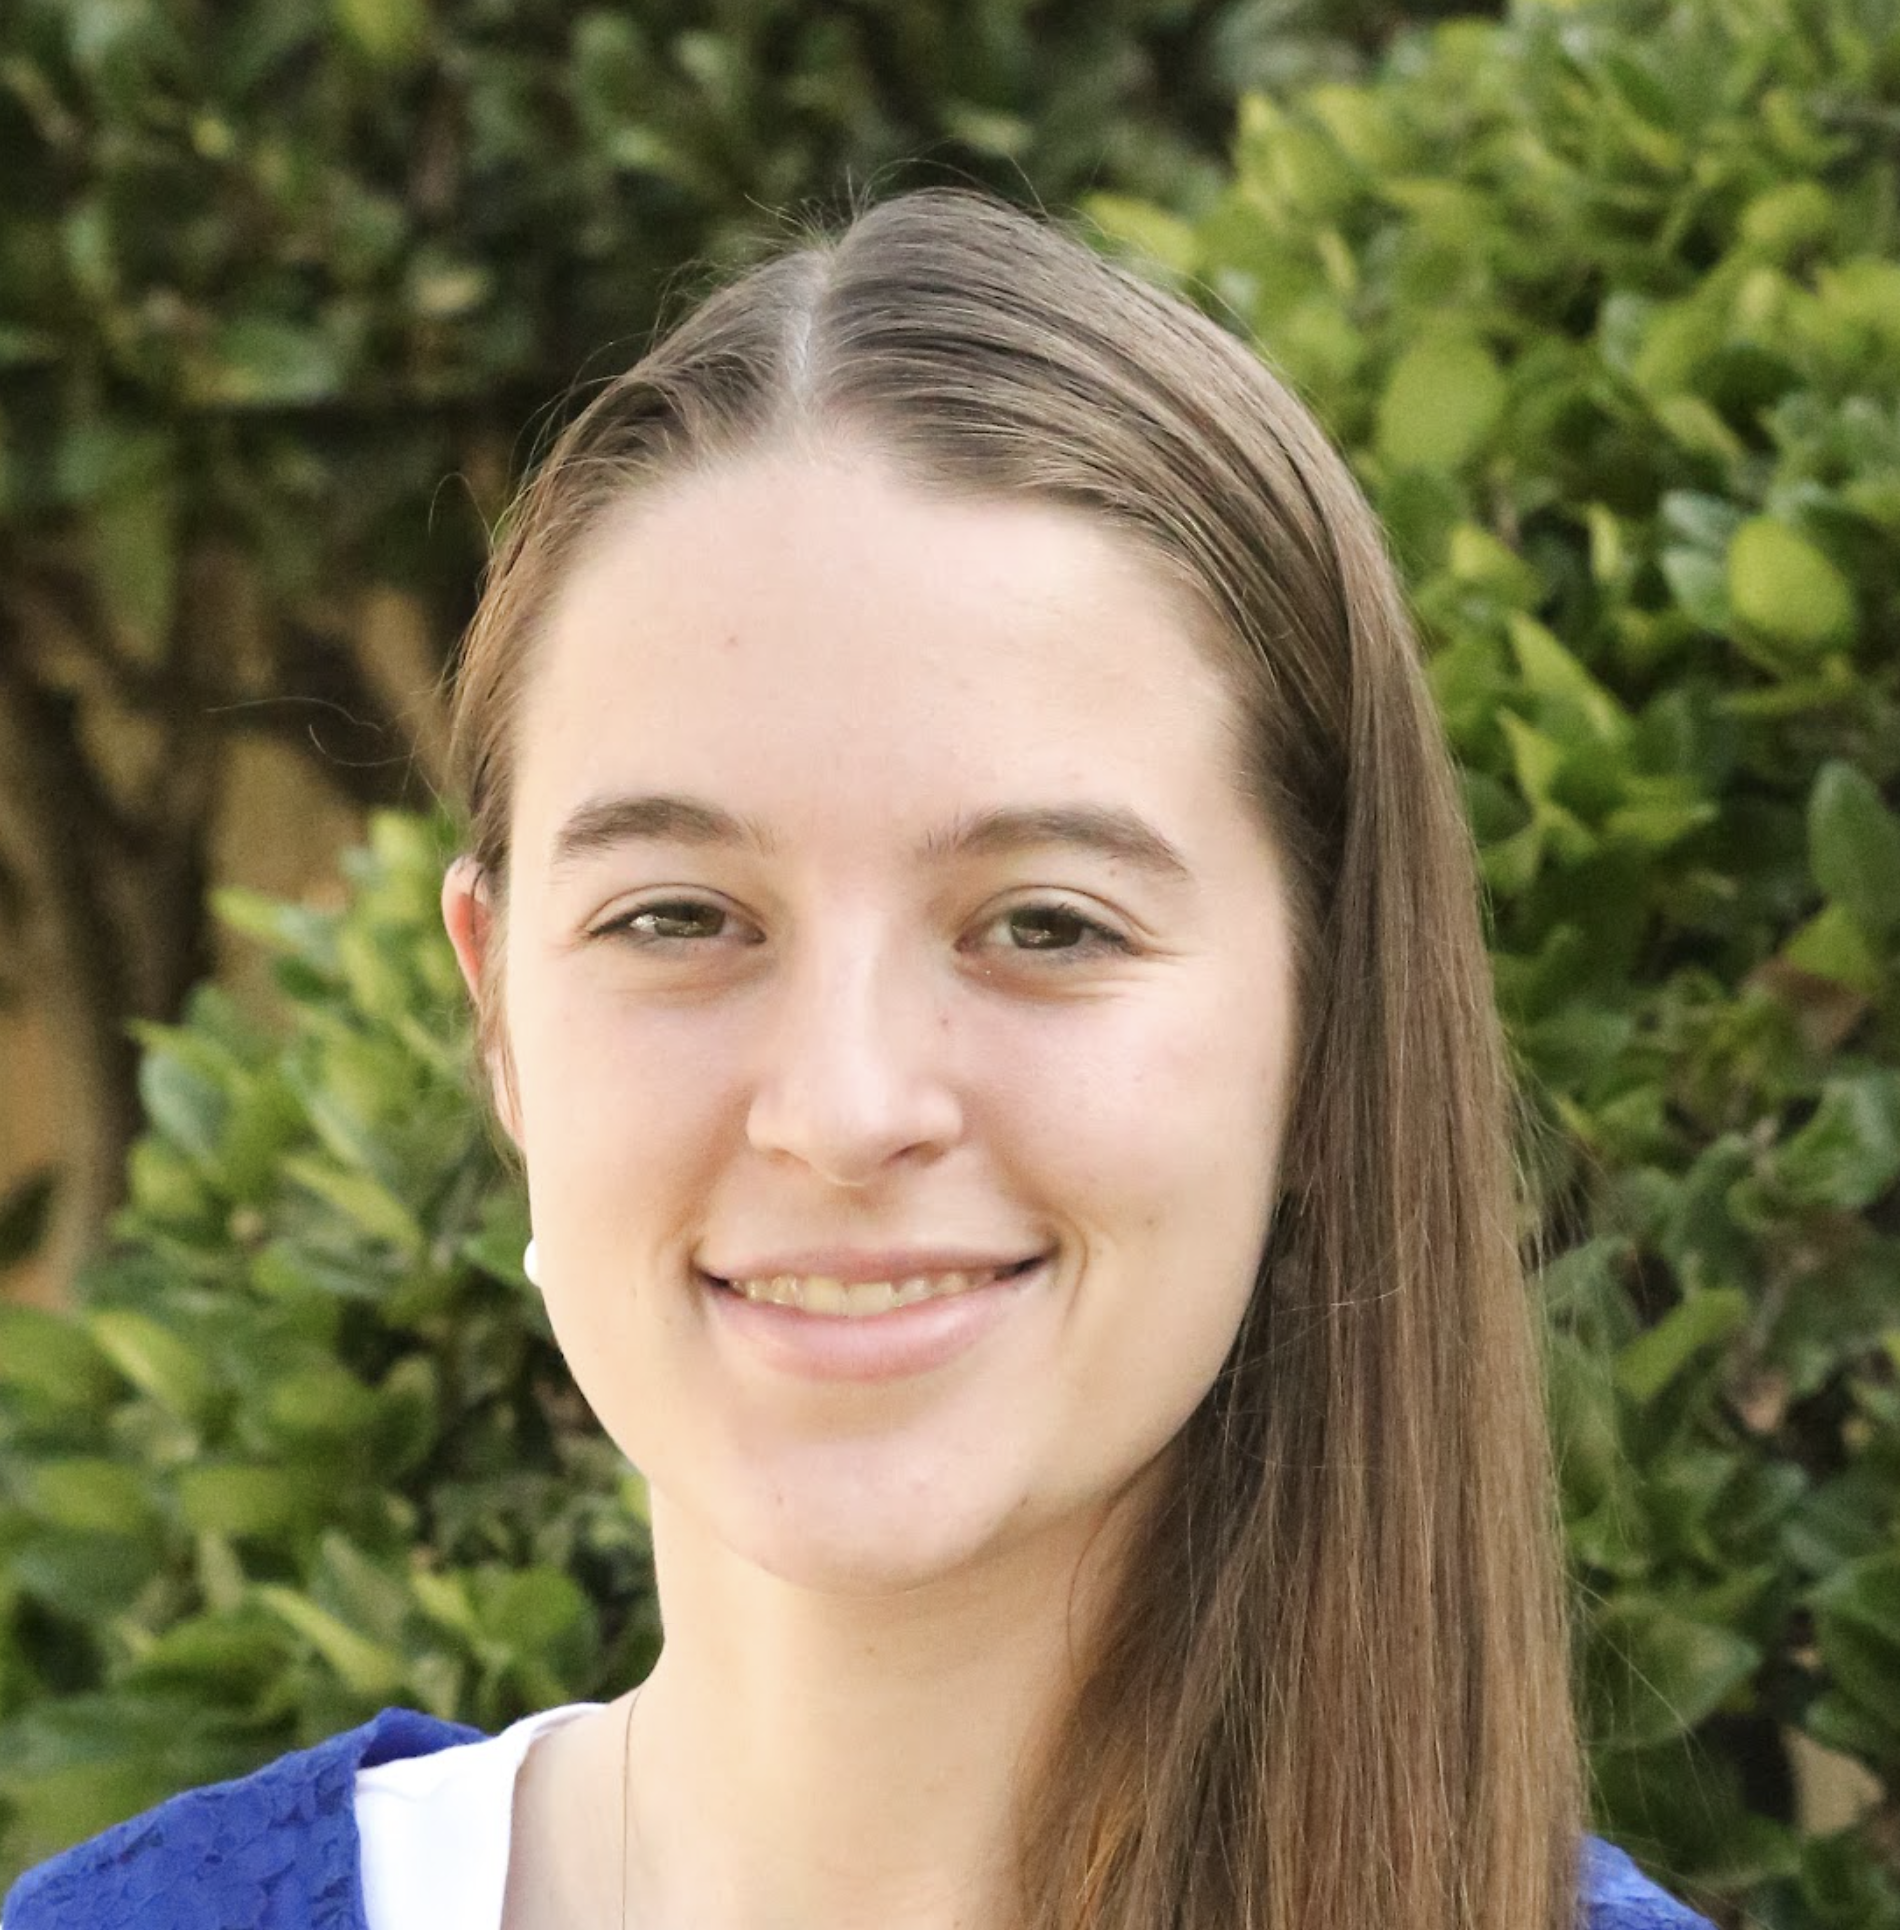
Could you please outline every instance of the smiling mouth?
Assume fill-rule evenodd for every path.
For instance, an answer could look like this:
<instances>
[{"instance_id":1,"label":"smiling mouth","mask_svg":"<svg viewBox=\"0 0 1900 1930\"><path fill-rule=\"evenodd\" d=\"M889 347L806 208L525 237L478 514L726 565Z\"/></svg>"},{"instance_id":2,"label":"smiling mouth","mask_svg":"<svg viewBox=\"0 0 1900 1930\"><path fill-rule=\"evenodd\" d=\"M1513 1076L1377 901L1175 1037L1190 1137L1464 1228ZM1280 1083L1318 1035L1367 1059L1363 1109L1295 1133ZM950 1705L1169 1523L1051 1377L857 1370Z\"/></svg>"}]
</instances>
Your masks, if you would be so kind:
<instances>
[{"instance_id":1,"label":"smiling mouth","mask_svg":"<svg viewBox=\"0 0 1900 1930\"><path fill-rule=\"evenodd\" d=\"M783 1274L753 1279L731 1280L705 1276L716 1287L729 1291L753 1304L778 1306L817 1316L858 1320L935 1300L946 1299L1019 1278L1041 1265L1045 1256L1039 1255L1006 1266L977 1270L949 1270L878 1281L846 1282L834 1276Z\"/></svg>"}]
</instances>

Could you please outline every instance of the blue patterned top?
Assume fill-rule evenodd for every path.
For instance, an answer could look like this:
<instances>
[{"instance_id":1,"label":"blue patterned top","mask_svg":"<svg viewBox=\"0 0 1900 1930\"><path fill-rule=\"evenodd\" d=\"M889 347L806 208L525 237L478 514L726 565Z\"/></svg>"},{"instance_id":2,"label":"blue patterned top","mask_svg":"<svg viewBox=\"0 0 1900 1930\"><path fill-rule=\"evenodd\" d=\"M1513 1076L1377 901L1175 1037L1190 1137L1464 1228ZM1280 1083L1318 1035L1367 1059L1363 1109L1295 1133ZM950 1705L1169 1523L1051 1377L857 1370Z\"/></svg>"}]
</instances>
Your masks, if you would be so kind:
<instances>
[{"instance_id":1,"label":"blue patterned top","mask_svg":"<svg viewBox=\"0 0 1900 1930\"><path fill-rule=\"evenodd\" d=\"M310 1749L289 1755L240 1780L187 1792L47 1862L21 1879L4 1904L4 1930L368 1930L361 1893L354 1801L358 1770L480 1739L475 1730L398 1709ZM1709 1925L1650 1883L1621 1851L1588 1838L1584 1856L1585 1930L1711 1930Z\"/></svg>"}]
</instances>

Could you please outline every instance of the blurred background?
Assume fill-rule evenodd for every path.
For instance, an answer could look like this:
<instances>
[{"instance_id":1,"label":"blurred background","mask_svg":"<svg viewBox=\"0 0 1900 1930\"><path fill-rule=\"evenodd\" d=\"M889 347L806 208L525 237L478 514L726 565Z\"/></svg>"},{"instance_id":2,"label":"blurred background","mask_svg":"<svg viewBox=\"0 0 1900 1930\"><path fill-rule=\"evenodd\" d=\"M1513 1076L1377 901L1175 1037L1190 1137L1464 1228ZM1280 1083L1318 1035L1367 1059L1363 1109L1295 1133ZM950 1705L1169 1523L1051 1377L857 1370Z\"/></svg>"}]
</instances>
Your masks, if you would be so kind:
<instances>
[{"instance_id":1,"label":"blurred background","mask_svg":"<svg viewBox=\"0 0 1900 1930\"><path fill-rule=\"evenodd\" d=\"M1384 0L3 0L0 63L0 1876L174 1788L240 1768L395 1700L485 1723L624 1682L655 1642L639 1486L592 1435L518 1270L523 1212L469 1095L456 978L436 927L445 672L508 493L563 417L717 275L858 195L953 180L1067 212L1260 346L1350 452L1406 571L1479 842L1500 997L1536 1122L1523 1229L1540 1268L1599 1819L1726 1928L1900 1930L1900 109L1896 0L1526 0L1509 10Z\"/></svg>"}]
</instances>

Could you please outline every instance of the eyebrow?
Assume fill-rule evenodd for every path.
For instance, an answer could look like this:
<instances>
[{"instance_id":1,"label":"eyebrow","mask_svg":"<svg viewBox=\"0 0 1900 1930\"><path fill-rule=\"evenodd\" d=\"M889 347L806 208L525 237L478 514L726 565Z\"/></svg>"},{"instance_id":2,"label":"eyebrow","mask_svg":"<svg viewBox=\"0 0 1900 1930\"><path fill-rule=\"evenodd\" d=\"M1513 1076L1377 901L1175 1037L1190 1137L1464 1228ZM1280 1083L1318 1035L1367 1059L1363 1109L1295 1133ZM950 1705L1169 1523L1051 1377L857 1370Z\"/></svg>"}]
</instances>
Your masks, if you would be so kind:
<instances>
[{"instance_id":1,"label":"eyebrow","mask_svg":"<svg viewBox=\"0 0 1900 1930\"><path fill-rule=\"evenodd\" d=\"M1032 847L1059 846L1080 849L1121 861L1164 879L1187 880L1193 875L1186 859L1170 841L1135 813L1124 808L1087 805L1001 808L970 817L925 840L924 855L935 859L997 855Z\"/></svg>"},{"instance_id":2,"label":"eyebrow","mask_svg":"<svg viewBox=\"0 0 1900 1930\"><path fill-rule=\"evenodd\" d=\"M1000 808L970 816L924 839L921 855L932 861L999 855L1036 847L1068 847L1118 860L1163 879L1182 881L1192 877L1191 867L1176 846L1134 812L1120 807L1077 804ZM553 863L556 870L622 844L646 841L702 845L741 845L768 852L775 842L763 827L702 800L672 794L616 796L592 800L578 807L564 822L554 840Z\"/></svg>"},{"instance_id":3,"label":"eyebrow","mask_svg":"<svg viewBox=\"0 0 1900 1930\"><path fill-rule=\"evenodd\" d=\"M615 796L591 800L579 807L564 821L553 842L552 863L556 871L586 857L628 843L648 841L694 845L737 844L768 850L773 842L761 827L704 801L681 796L658 794Z\"/></svg>"}]
</instances>

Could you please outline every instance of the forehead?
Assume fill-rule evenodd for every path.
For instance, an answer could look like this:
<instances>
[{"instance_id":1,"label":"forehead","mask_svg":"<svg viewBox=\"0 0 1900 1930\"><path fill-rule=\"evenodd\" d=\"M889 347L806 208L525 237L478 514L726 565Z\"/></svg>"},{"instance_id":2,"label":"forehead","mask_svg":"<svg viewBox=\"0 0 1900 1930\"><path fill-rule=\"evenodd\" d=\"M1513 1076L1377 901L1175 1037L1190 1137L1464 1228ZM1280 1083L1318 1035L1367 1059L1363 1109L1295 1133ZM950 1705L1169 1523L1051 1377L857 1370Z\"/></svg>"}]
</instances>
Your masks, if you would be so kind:
<instances>
[{"instance_id":1,"label":"forehead","mask_svg":"<svg viewBox=\"0 0 1900 1930\"><path fill-rule=\"evenodd\" d=\"M606 514L585 542L543 623L517 734L519 807L551 789L569 794L610 783L704 782L709 770L743 792L802 774L807 790L839 798L885 783L870 804L885 809L892 785L930 773L995 786L1010 774L1062 784L1179 761L1225 778L1232 770L1236 711L1199 606L1136 541L1083 511L1043 500L956 497L926 492L872 455L789 453L754 456L673 481Z\"/></svg>"}]
</instances>

